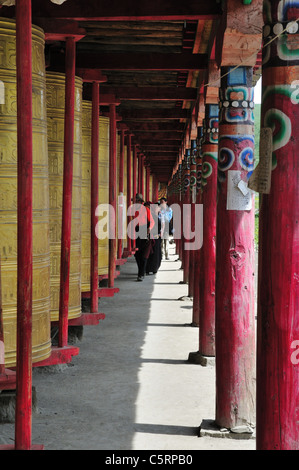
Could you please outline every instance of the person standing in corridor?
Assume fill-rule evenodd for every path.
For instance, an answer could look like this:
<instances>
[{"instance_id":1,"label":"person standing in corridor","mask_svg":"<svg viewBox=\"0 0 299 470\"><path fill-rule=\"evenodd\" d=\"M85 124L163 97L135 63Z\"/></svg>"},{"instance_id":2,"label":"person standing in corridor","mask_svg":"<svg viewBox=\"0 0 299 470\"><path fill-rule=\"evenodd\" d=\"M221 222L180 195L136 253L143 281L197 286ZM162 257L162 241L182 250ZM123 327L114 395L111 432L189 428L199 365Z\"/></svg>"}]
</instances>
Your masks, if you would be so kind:
<instances>
[{"instance_id":1,"label":"person standing in corridor","mask_svg":"<svg viewBox=\"0 0 299 470\"><path fill-rule=\"evenodd\" d=\"M167 261L169 258L169 238L171 231L171 223L173 215L172 209L167 204L167 199L163 196L160 201L160 206L161 210L159 216L161 218L162 226L161 234L162 242L162 253Z\"/></svg>"}]
</instances>

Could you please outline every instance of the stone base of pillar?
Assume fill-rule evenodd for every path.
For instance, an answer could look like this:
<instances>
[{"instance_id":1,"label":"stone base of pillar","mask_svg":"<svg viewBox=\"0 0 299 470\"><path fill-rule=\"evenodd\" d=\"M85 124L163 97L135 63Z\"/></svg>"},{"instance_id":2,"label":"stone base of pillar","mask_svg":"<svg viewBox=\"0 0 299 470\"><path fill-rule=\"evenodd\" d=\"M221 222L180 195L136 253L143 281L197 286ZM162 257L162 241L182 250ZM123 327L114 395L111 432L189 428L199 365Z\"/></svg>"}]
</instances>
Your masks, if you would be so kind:
<instances>
[{"instance_id":1,"label":"stone base of pillar","mask_svg":"<svg viewBox=\"0 0 299 470\"><path fill-rule=\"evenodd\" d=\"M197 352L193 352L189 353L188 362L195 364L200 364L200 365L205 367L210 366L215 366L215 357L203 356L198 350Z\"/></svg>"},{"instance_id":2,"label":"stone base of pillar","mask_svg":"<svg viewBox=\"0 0 299 470\"><path fill-rule=\"evenodd\" d=\"M177 299L180 301L192 301L193 299L193 298L188 296L187 294L186 296L182 296ZM184 285L185 283L182 282ZM181 282L179 283L181 284Z\"/></svg>"},{"instance_id":3,"label":"stone base of pillar","mask_svg":"<svg viewBox=\"0 0 299 470\"><path fill-rule=\"evenodd\" d=\"M221 428L217 425L215 421L206 419L202 421L198 431L198 436L201 437L227 438L233 439L244 440L255 439L255 430L250 426L246 425L240 426L230 429L225 428Z\"/></svg>"}]
</instances>

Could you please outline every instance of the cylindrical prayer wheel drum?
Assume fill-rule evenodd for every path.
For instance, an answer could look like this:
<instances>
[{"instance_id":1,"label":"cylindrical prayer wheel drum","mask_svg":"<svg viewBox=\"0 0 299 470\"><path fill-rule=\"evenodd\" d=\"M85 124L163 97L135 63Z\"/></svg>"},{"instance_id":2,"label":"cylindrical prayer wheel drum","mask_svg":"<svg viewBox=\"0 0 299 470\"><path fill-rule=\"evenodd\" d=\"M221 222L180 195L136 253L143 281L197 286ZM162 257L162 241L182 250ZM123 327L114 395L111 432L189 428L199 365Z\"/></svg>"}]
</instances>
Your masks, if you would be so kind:
<instances>
[{"instance_id":1,"label":"cylindrical prayer wheel drum","mask_svg":"<svg viewBox=\"0 0 299 470\"><path fill-rule=\"evenodd\" d=\"M91 216L90 212L91 208L91 191L90 187L91 183L91 144L92 122L92 103L88 101L83 101L82 124L82 252L81 267L82 277L81 292L90 292L90 243L91 235L90 228ZM108 205L109 199L108 189L109 181L109 118L100 116L99 131L99 204L104 204ZM99 248L98 257L99 275L107 274L108 270L109 248L108 227L104 223L105 235L104 239L99 239ZM99 218L99 226L102 226L101 221L105 219L108 220L108 216L105 211Z\"/></svg>"},{"instance_id":2,"label":"cylindrical prayer wheel drum","mask_svg":"<svg viewBox=\"0 0 299 470\"><path fill-rule=\"evenodd\" d=\"M117 223L118 225L122 219L122 229L120 226L119 230L117 224L117 229L116 236L123 234L126 235L127 231L127 178L127 152L126 145L124 145L123 156L123 193L122 191L123 199L118 199L121 194L119 186L120 164L120 157L121 137L118 133L116 142L117 148L116 160L117 160L117 200L116 209ZM126 236L121 238L122 242L122 249L127 248L127 240ZM126 137L124 140L126 141ZM122 207L119 206L122 205Z\"/></svg>"},{"instance_id":3,"label":"cylindrical prayer wheel drum","mask_svg":"<svg viewBox=\"0 0 299 470\"><path fill-rule=\"evenodd\" d=\"M0 98L0 222L0 238L3 318L5 353L5 366L8 368L16 366L17 293L17 108L16 85L16 26L14 20L0 19L0 72L1 88L4 93ZM47 359L51 353L50 320L50 258L49 235L49 198L47 132L46 105L46 87L44 49L44 32L33 25L32 33L33 124L33 282L32 331L32 359L33 363Z\"/></svg>"},{"instance_id":4,"label":"cylindrical prayer wheel drum","mask_svg":"<svg viewBox=\"0 0 299 470\"><path fill-rule=\"evenodd\" d=\"M91 208L91 145L92 111L92 103L88 101L83 101L82 106L82 157L81 161L82 165L82 207L81 230L82 236L81 259L81 292L90 292L90 260L91 220L91 216L90 212Z\"/></svg>"},{"instance_id":5,"label":"cylindrical prayer wheel drum","mask_svg":"<svg viewBox=\"0 0 299 470\"><path fill-rule=\"evenodd\" d=\"M99 159L99 204L109 204L109 134L109 117L100 116ZM105 237L101 237L104 239L99 238L99 275L107 274L109 269L109 236ZM109 235L109 223L107 228L107 232ZM109 215L107 213L107 221Z\"/></svg>"},{"instance_id":6,"label":"cylindrical prayer wheel drum","mask_svg":"<svg viewBox=\"0 0 299 470\"><path fill-rule=\"evenodd\" d=\"M62 208L63 194L63 173L64 151L64 124L65 102L65 75L61 73L47 72L46 76L47 88L48 147L49 161L50 220L50 233L51 275L50 279L51 293L51 321L57 321L59 317L60 271L61 245ZM75 111L74 134L73 169L71 240L69 295L69 304L68 319L78 318L81 314L81 209L82 205L81 196L82 174L81 161L82 139L82 80L76 76L75 85Z\"/></svg>"}]
</instances>

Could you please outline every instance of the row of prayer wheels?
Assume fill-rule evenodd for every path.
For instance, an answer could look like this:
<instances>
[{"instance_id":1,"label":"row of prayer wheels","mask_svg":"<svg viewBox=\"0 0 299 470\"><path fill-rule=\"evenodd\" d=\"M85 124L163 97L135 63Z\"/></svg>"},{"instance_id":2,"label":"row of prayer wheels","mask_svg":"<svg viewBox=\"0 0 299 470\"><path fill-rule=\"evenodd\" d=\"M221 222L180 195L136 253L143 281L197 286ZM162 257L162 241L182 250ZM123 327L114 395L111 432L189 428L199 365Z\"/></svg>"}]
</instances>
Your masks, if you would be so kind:
<instances>
[{"instance_id":1,"label":"row of prayer wheels","mask_svg":"<svg viewBox=\"0 0 299 470\"><path fill-rule=\"evenodd\" d=\"M51 353L51 322L59 320L60 261L63 181L65 74L50 72L46 73L44 53L45 42L44 33L40 28L33 26L32 31L33 114L33 300L32 323L32 358L33 364L47 359ZM0 19L0 78L5 94L0 103L0 235L3 323L5 351L5 368L16 366L17 277L17 110L16 87L16 30L14 20ZM78 318L81 314L81 293L90 291L90 190L91 168L91 103L82 99L83 82L76 76L75 89L75 125L74 129L73 182L70 279L69 319ZM99 203L109 204L109 118L100 116L99 181ZM99 240L99 275L108 273L109 243L108 238Z\"/></svg>"}]
</instances>

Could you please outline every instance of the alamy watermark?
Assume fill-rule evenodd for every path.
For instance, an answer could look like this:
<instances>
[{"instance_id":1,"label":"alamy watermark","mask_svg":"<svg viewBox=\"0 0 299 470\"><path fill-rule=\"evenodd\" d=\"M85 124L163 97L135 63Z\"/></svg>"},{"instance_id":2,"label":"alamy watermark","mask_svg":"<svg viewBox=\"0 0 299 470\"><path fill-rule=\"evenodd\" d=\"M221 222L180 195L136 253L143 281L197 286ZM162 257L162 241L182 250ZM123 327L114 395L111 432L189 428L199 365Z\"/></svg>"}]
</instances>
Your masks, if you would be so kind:
<instances>
[{"instance_id":1,"label":"alamy watermark","mask_svg":"<svg viewBox=\"0 0 299 470\"><path fill-rule=\"evenodd\" d=\"M150 219L147 209L143 204L134 203L127 208L124 203L123 197L119 197L118 206L116 210L109 204L101 204L97 206L96 215L99 219L96 228L96 235L100 240L108 239L125 239L128 237L133 240L137 238L145 239L150 238L154 239L158 237L161 229L161 238L165 234L172 235L174 239L182 239L184 242L184 250L197 250L202 247L203 237L203 208L202 204L195 204L193 209L190 204L172 204L170 207L172 211L172 217L170 221L157 211L157 204L151 204L149 208L152 218ZM194 222L191 228L191 212L194 208ZM148 228L150 220L152 220L152 226L150 230ZM157 222L160 217L160 223Z\"/></svg>"},{"instance_id":2,"label":"alamy watermark","mask_svg":"<svg viewBox=\"0 0 299 470\"><path fill-rule=\"evenodd\" d=\"M291 361L293 365L298 365L299 363L299 340L294 340L291 344L291 349L294 349L293 353L291 355Z\"/></svg>"}]
</instances>

